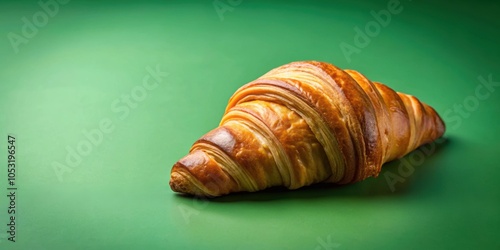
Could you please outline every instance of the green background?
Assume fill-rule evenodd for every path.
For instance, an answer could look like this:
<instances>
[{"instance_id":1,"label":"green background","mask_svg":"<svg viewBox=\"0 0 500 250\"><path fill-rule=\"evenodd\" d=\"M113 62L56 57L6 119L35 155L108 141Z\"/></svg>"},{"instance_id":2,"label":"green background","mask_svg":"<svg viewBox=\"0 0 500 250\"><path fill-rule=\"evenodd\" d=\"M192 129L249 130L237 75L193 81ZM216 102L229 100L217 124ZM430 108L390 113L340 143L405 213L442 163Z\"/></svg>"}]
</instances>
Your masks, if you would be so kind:
<instances>
[{"instance_id":1,"label":"green background","mask_svg":"<svg viewBox=\"0 0 500 250\"><path fill-rule=\"evenodd\" d=\"M455 1L451 4L439 4L432 1L401 1L402 12L392 15L389 24L380 28L358 52L346 57L341 49L341 43L355 45L356 27L363 29L375 19L369 12L386 10L388 1L336 1L329 3L325 1L220 1L231 8L219 15L212 1L88 2L74 0L64 5L25 43L19 44L17 53L9 38L11 32L22 36L23 16L30 20L44 9L36 2L1 1L0 6L0 139L0 228L0 249L177 249L181 248L258 249L500 249L500 217L500 135L498 131L500 115L500 89L497 85L489 92L483 87L480 93L489 96L478 100L475 90L482 84L478 77L500 82L500 26L498 1ZM342 68L352 68L399 91L412 94L434 107L447 121L446 142L434 144L435 148L421 159L422 149L404 158L410 165L405 169L401 160L386 164L380 177L343 187L317 186L288 192L278 189L257 193L232 195L208 201L175 195L168 186L170 167L186 153L197 138L218 125L228 99L237 88L275 67L293 61L310 59L330 62ZM7 241L7 136L10 132L17 137L17 243ZM109 122L112 129L74 167L58 176L53 167L59 163L65 165L68 152L87 142L84 131L95 131L102 120ZM139 92L148 68L157 68L168 73L154 89ZM133 94L146 94L128 106L122 97Z\"/></svg>"}]
</instances>

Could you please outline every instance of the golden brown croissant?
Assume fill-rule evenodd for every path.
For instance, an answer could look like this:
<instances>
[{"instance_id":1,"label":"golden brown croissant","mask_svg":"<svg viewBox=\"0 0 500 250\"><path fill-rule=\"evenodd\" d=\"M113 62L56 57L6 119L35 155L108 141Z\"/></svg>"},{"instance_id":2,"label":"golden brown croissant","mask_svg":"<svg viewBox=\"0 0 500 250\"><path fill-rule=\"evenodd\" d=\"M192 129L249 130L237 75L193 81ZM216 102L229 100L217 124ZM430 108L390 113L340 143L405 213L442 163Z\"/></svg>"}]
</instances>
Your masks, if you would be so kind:
<instances>
[{"instance_id":1,"label":"golden brown croissant","mask_svg":"<svg viewBox=\"0 0 500 250\"><path fill-rule=\"evenodd\" d=\"M258 79L243 86L231 97L219 127L207 133L194 143L189 154L177 162L172 168L170 183L172 190L193 195L214 197L234 192L246 191L253 192L275 186L284 186L290 190L321 182L345 184L359 181L371 176L377 176L385 162L402 157L411 151L442 136L446 127L434 109L410 95L399 93L380 83L373 83L355 70L342 70L330 64L316 61L305 61L287 64L272 70Z\"/></svg>"}]
</instances>

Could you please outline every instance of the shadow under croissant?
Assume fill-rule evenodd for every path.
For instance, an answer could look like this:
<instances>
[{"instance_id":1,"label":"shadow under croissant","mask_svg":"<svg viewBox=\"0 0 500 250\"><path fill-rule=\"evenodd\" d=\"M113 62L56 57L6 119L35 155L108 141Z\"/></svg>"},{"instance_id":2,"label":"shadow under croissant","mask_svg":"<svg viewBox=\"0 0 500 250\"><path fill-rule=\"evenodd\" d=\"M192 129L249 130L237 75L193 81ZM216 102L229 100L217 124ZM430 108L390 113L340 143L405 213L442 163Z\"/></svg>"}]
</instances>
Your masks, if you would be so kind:
<instances>
[{"instance_id":1,"label":"shadow under croissant","mask_svg":"<svg viewBox=\"0 0 500 250\"><path fill-rule=\"evenodd\" d=\"M215 202L261 201L268 201L288 199L312 199L328 197L343 197L347 196L352 197L372 198L384 196L401 196L409 193L414 186L418 186L418 181L426 182L425 178L420 178L422 173L432 174L429 170L435 166L433 163L439 156L447 144L451 143L451 139L443 137L438 140L429 144L423 145L401 159L394 160L385 164L382 169L377 178L368 178L362 181L352 184L342 185L323 183L316 184L294 190L289 190L283 187L273 187L262 191L254 192L241 192L207 199L208 201ZM412 155L421 152L425 157L420 164L411 164ZM396 176L396 184L392 188L386 176ZM178 197L189 199L194 198L191 195L177 194ZM405 166L412 169L405 169L401 170L402 162L411 162ZM412 172L407 175L401 174L402 170L408 173L408 170ZM432 147L432 151L428 150Z\"/></svg>"}]
</instances>

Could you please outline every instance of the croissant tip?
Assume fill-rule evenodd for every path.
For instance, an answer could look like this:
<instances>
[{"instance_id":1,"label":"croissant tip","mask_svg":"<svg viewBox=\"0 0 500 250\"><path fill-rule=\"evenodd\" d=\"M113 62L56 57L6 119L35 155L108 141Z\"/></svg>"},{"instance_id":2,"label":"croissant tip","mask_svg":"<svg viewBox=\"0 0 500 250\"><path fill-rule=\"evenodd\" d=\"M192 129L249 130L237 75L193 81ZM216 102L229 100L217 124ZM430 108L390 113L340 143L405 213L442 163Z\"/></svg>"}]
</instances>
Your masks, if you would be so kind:
<instances>
[{"instance_id":1,"label":"croissant tip","mask_svg":"<svg viewBox=\"0 0 500 250\"><path fill-rule=\"evenodd\" d=\"M185 176L177 171L172 171L169 183L170 187L174 192L190 196L201 196L205 197L210 196L211 198L211 195L207 194L200 189L191 181Z\"/></svg>"},{"instance_id":2,"label":"croissant tip","mask_svg":"<svg viewBox=\"0 0 500 250\"><path fill-rule=\"evenodd\" d=\"M170 176L170 187L174 192L186 194L194 194L194 185L191 184L185 177L180 174L176 172L172 172Z\"/></svg>"}]
</instances>

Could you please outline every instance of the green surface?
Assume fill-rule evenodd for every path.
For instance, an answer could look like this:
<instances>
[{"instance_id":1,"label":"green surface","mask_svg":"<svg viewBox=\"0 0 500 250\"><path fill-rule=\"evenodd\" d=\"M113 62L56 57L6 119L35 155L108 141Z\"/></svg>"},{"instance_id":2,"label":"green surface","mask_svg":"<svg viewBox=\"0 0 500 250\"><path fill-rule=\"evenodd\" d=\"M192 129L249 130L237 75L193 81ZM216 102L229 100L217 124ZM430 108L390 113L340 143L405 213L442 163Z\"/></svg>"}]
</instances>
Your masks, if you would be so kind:
<instances>
[{"instance_id":1,"label":"green surface","mask_svg":"<svg viewBox=\"0 0 500 250\"><path fill-rule=\"evenodd\" d=\"M386 26L374 25L370 11L388 10L388 1L368 1L356 4L349 1L325 2L229 1L219 15L212 1L186 2L85 2L75 0L63 5L45 23L43 9L37 2L1 1L0 9L0 185L0 249L178 249L182 247L198 249L500 249L500 217L500 135L498 131L500 114L500 83L486 89L478 78L500 82L500 26L498 1L460 1L445 5L424 1L402 1ZM277 66L293 61L309 59L331 62L342 68L352 68L399 91L413 94L436 109L447 122L446 142L428 146L399 161L386 164L380 176L354 185L338 187L314 187L288 192L279 189L258 193L233 195L209 201L182 197L174 194L167 185L171 166L186 153L195 140L218 124L230 95L240 86ZM8 241L7 134L16 135L16 243ZM36 32L25 28L29 38L14 40L19 44L12 46L12 33L22 36L24 26L23 17L31 20L38 17ZM367 25L371 28L369 41L355 43L357 27L364 30ZM148 89L140 86L156 66L165 74L148 79ZM340 50L347 45L357 46L348 57ZM73 150L84 152L80 160L67 154ZM84 135L90 133L93 143Z\"/></svg>"}]
</instances>

